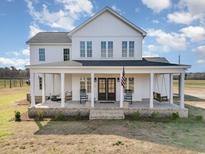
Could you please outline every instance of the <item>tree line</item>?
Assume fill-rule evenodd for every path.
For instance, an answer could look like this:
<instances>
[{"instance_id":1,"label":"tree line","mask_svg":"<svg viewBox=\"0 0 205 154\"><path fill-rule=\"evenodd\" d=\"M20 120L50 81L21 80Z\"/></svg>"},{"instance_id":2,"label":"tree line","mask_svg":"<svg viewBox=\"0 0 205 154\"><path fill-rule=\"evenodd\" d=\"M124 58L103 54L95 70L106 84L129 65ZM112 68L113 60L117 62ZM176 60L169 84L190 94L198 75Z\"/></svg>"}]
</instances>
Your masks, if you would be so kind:
<instances>
[{"instance_id":1,"label":"tree line","mask_svg":"<svg viewBox=\"0 0 205 154\"><path fill-rule=\"evenodd\" d=\"M0 78L3 79L29 79L29 69L23 69L25 70L21 69L18 69L13 66L9 67L0 67Z\"/></svg>"}]
</instances>

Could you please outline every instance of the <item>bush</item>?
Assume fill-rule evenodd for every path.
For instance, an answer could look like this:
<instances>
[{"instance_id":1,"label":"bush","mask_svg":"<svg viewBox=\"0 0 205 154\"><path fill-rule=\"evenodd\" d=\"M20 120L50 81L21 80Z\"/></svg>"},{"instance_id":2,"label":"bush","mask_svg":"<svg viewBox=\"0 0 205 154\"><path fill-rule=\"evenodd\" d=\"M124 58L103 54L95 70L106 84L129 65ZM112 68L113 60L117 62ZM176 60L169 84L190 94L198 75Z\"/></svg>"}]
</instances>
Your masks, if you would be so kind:
<instances>
[{"instance_id":1,"label":"bush","mask_svg":"<svg viewBox=\"0 0 205 154\"><path fill-rule=\"evenodd\" d=\"M43 111L37 111L37 116L36 114L35 120L37 120L42 121L44 117L44 115Z\"/></svg>"},{"instance_id":2,"label":"bush","mask_svg":"<svg viewBox=\"0 0 205 154\"><path fill-rule=\"evenodd\" d=\"M198 121L202 121L203 120L203 116L199 115L195 116L195 119Z\"/></svg>"},{"instance_id":3,"label":"bush","mask_svg":"<svg viewBox=\"0 0 205 154\"><path fill-rule=\"evenodd\" d=\"M160 117L160 116L159 112L152 112L151 117L152 119L156 119Z\"/></svg>"},{"instance_id":4,"label":"bush","mask_svg":"<svg viewBox=\"0 0 205 154\"><path fill-rule=\"evenodd\" d=\"M19 111L15 111L15 121L21 121L21 113Z\"/></svg>"},{"instance_id":5,"label":"bush","mask_svg":"<svg viewBox=\"0 0 205 154\"><path fill-rule=\"evenodd\" d=\"M171 118L172 120L176 120L180 118L178 112L174 113L172 113Z\"/></svg>"},{"instance_id":6,"label":"bush","mask_svg":"<svg viewBox=\"0 0 205 154\"><path fill-rule=\"evenodd\" d=\"M117 141L116 143L113 143L113 147L114 146L124 145L125 144L121 141Z\"/></svg>"},{"instance_id":7,"label":"bush","mask_svg":"<svg viewBox=\"0 0 205 154\"><path fill-rule=\"evenodd\" d=\"M66 119L65 115L61 114L63 113L58 113L60 114L55 115L54 120L59 121L65 121Z\"/></svg>"},{"instance_id":8,"label":"bush","mask_svg":"<svg viewBox=\"0 0 205 154\"><path fill-rule=\"evenodd\" d=\"M135 112L134 113L130 115L130 119L135 120L139 120L140 119L140 115L139 111Z\"/></svg>"}]
</instances>

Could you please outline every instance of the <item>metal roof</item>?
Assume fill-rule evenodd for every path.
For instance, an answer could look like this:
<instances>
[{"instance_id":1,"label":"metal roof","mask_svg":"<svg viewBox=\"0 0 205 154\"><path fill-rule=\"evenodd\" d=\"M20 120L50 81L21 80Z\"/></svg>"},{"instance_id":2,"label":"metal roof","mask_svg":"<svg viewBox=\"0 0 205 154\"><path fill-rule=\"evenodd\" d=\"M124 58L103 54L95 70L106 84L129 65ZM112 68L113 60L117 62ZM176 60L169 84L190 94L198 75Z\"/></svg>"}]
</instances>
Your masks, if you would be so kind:
<instances>
[{"instance_id":1,"label":"metal roof","mask_svg":"<svg viewBox=\"0 0 205 154\"><path fill-rule=\"evenodd\" d=\"M25 43L71 43L72 41L68 35L68 32L40 32L38 33Z\"/></svg>"}]
</instances>

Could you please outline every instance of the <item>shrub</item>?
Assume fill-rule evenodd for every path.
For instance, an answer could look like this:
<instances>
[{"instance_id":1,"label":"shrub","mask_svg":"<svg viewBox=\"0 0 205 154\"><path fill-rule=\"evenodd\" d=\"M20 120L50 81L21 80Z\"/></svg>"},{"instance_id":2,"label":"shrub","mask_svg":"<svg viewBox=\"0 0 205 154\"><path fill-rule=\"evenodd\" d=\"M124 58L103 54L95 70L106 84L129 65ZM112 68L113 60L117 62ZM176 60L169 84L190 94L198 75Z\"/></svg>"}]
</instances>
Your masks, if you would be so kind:
<instances>
[{"instance_id":1,"label":"shrub","mask_svg":"<svg viewBox=\"0 0 205 154\"><path fill-rule=\"evenodd\" d=\"M160 117L160 116L159 112L152 112L151 117L152 119L156 119Z\"/></svg>"},{"instance_id":2,"label":"shrub","mask_svg":"<svg viewBox=\"0 0 205 154\"><path fill-rule=\"evenodd\" d=\"M36 114L35 120L37 120L42 121L44 117L44 115L43 111L37 111L37 116Z\"/></svg>"},{"instance_id":3,"label":"shrub","mask_svg":"<svg viewBox=\"0 0 205 154\"><path fill-rule=\"evenodd\" d=\"M21 121L21 113L19 111L15 111L15 121Z\"/></svg>"},{"instance_id":4,"label":"shrub","mask_svg":"<svg viewBox=\"0 0 205 154\"><path fill-rule=\"evenodd\" d=\"M130 115L130 118L133 120L139 120L140 119L140 115L139 111L135 112L134 113Z\"/></svg>"},{"instance_id":5,"label":"shrub","mask_svg":"<svg viewBox=\"0 0 205 154\"><path fill-rule=\"evenodd\" d=\"M172 113L171 118L172 120L176 120L180 118L178 112L174 113Z\"/></svg>"},{"instance_id":6,"label":"shrub","mask_svg":"<svg viewBox=\"0 0 205 154\"><path fill-rule=\"evenodd\" d=\"M195 119L198 121L202 121L203 120L203 116L199 115L195 116Z\"/></svg>"},{"instance_id":7,"label":"shrub","mask_svg":"<svg viewBox=\"0 0 205 154\"><path fill-rule=\"evenodd\" d=\"M61 114L63 113L59 113L55 115L54 120L59 121L65 121L66 119L65 115Z\"/></svg>"},{"instance_id":8,"label":"shrub","mask_svg":"<svg viewBox=\"0 0 205 154\"><path fill-rule=\"evenodd\" d=\"M116 143L113 143L113 147L114 146L124 145L125 144L121 141L117 141Z\"/></svg>"}]
</instances>

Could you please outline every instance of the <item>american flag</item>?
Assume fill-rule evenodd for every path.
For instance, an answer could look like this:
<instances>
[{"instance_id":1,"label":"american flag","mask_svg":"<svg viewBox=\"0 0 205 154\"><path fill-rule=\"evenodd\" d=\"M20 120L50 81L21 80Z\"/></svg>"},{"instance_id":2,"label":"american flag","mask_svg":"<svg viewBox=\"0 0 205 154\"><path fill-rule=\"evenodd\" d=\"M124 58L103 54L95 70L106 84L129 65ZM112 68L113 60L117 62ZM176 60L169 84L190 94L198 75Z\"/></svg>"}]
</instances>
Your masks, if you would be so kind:
<instances>
[{"instance_id":1,"label":"american flag","mask_svg":"<svg viewBox=\"0 0 205 154\"><path fill-rule=\"evenodd\" d=\"M124 67L123 65L123 70L121 80L121 84L124 88L125 86L126 79L125 76L125 72Z\"/></svg>"}]
</instances>

